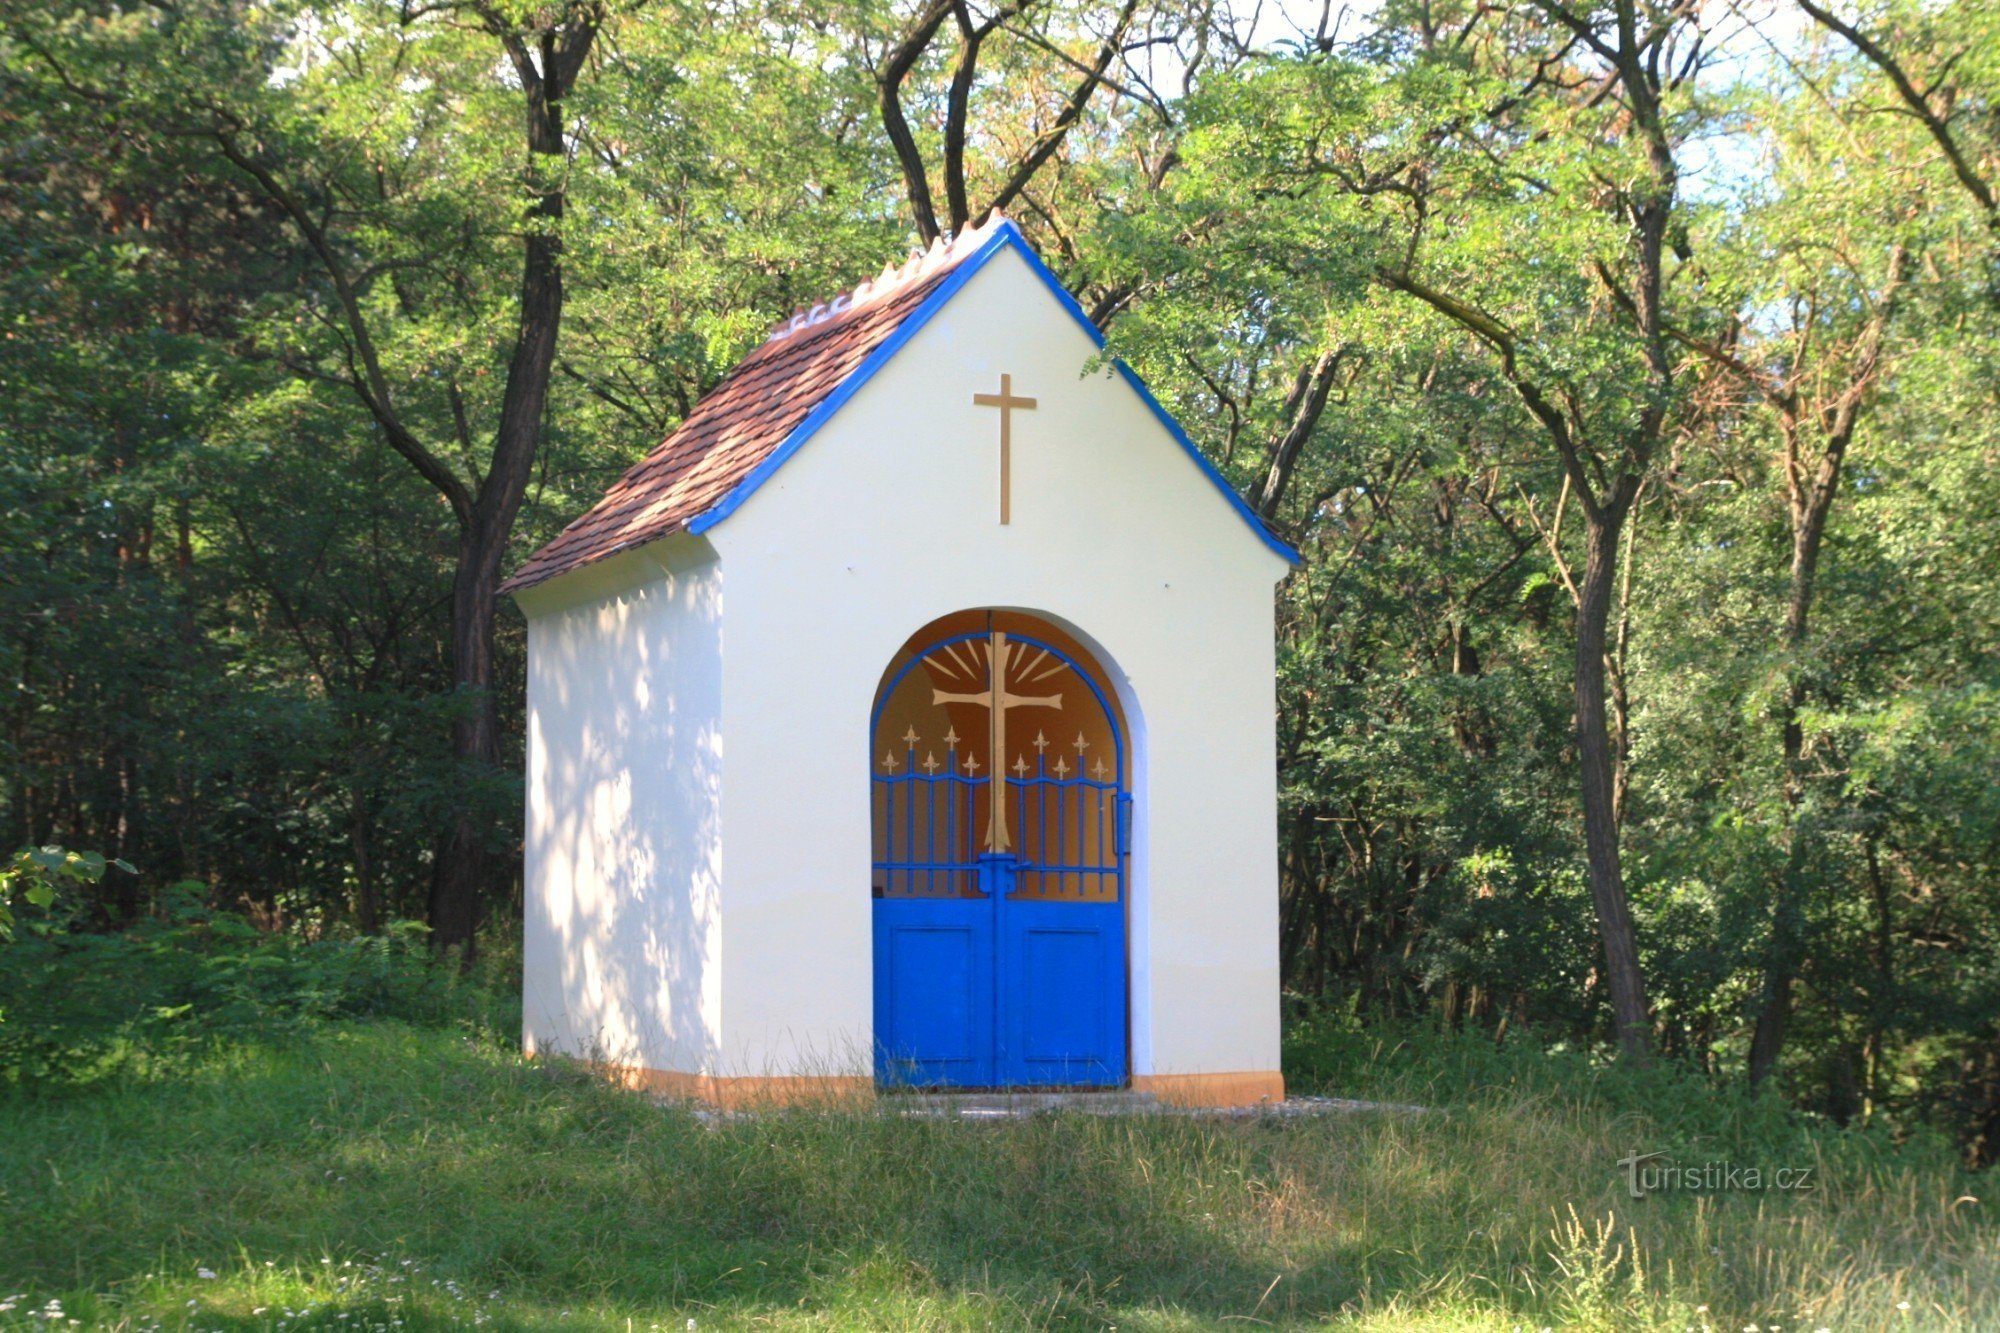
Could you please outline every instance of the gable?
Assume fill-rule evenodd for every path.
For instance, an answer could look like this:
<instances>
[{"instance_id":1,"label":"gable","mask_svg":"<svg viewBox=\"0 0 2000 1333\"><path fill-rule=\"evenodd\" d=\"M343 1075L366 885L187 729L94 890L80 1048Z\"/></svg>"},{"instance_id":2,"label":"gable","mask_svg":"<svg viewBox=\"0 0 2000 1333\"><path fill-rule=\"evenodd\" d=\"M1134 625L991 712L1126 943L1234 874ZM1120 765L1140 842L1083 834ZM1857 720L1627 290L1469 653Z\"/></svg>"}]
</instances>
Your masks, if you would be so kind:
<instances>
[{"instance_id":1,"label":"gable","mask_svg":"<svg viewBox=\"0 0 2000 1333\"><path fill-rule=\"evenodd\" d=\"M794 316L711 390L678 429L619 479L600 502L532 556L501 589L514 593L625 550L681 532L700 534L732 514L885 365L995 256L1011 248L1099 349L1106 339L1009 219L997 218L931 250L830 304ZM1112 361L1113 369L1263 544L1294 564L1299 553L1275 535L1238 495L1124 361Z\"/></svg>"}]
</instances>

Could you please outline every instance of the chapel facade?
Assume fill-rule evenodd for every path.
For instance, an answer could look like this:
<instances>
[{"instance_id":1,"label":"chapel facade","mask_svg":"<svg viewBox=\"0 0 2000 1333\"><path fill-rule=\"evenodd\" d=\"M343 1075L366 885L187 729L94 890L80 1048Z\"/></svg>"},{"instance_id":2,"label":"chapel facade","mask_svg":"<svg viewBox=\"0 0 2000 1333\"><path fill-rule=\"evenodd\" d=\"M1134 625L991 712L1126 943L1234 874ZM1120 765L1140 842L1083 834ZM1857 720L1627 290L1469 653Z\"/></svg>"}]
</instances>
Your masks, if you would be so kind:
<instances>
[{"instance_id":1,"label":"chapel facade","mask_svg":"<svg viewBox=\"0 0 2000 1333\"><path fill-rule=\"evenodd\" d=\"M528 561L508 586L529 621L524 1047L601 1061L637 1084L725 1103L922 1088L1135 1088L1180 1104L1235 1105L1280 1098L1273 587L1296 557L1239 499L1127 367L1101 363L1099 333L1010 221L999 218L783 323L595 506Z\"/></svg>"}]
</instances>

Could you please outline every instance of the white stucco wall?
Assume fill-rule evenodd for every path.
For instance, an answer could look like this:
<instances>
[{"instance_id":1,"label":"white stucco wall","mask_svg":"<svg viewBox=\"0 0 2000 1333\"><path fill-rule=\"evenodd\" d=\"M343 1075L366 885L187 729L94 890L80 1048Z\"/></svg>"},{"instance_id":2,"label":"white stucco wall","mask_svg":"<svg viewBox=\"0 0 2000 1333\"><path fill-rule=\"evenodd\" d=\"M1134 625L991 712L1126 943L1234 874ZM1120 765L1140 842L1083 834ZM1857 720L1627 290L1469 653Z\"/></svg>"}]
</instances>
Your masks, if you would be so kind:
<instances>
[{"instance_id":1,"label":"white stucco wall","mask_svg":"<svg viewBox=\"0 0 2000 1333\"><path fill-rule=\"evenodd\" d=\"M524 1047L656 1069L707 1073L721 1048L722 571L705 541L679 537L592 566L518 598L528 618L527 771L525 846Z\"/></svg>"},{"instance_id":2,"label":"white stucco wall","mask_svg":"<svg viewBox=\"0 0 2000 1333\"><path fill-rule=\"evenodd\" d=\"M798 1072L867 1073L872 1024L868 713L882 670L907 637L940 614L991 605L1048 615L1094 647L1119 686L1134 735L1136 806L1130 939L1134 1073L1171 1074L1277 1070L1279 1040L1272 586L1285 569L1127 386L1109 373L1079 378L1096 347L1012 251L995 258L739 510L709 531L730 588L721 731L730 741L721 821L729 868L721 890L730 944L722 974L719 1043L711 1072L740 1077ZM1012 525L998 525L998 412L973 405L974 393L997 391L1002 371L1040 407L1014 416Z\"/></svg>"}]
</instances>

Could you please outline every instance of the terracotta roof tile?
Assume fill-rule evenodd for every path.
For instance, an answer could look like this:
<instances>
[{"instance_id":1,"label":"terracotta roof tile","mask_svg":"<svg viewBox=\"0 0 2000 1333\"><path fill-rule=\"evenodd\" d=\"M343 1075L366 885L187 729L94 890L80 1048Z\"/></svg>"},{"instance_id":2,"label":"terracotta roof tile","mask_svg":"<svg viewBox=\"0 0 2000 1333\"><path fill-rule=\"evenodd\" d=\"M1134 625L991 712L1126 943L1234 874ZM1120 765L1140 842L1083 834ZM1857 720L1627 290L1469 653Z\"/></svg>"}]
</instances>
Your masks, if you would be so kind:
<instances>
[{"instance_id":1,"label":"terracotta roof tile","mask_svg":"<svg viewBox=\"0 0 2000 1333\"><path fill-rule=\"evenodd\" d=\"M501 590L518 591L611 555L671 535L720 503L748 474L773 453L812 412L925 301L959 262L971 256L1004 220L999 218L933 248L833 301L793 315L700 401L677 429L614 483L602 499L528 559Z\"/></svg>"}]
</instances>

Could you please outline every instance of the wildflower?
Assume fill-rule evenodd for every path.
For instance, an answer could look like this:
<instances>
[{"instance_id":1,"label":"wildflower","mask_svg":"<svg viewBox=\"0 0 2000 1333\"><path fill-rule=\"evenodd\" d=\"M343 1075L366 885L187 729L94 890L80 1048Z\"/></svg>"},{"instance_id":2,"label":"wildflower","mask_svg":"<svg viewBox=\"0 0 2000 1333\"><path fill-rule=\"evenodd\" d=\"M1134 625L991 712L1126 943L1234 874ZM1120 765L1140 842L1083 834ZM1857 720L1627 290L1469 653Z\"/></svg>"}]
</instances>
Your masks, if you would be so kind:
<instances>
[{"instance_id":1,"label":"wildflower","mask_svg":"<svg viewBox=\"0 0 2000 1333\"><path fill-rule=\"evenodd\" d=\"M207 1280L211 1280L215 1279L217 1275L214 1271L204 1267L197 1268L197 1275L198 1279Z\"/></svg>"}]
</instances>

